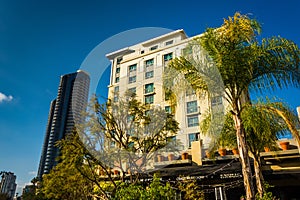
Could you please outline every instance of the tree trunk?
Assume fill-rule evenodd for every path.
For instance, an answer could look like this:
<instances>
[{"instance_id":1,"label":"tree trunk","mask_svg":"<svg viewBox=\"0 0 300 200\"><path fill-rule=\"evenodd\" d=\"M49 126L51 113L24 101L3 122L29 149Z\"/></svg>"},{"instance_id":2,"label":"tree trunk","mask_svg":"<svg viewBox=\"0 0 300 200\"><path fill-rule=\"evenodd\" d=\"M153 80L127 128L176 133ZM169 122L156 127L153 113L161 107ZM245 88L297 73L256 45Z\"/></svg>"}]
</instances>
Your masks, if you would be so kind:
<instances>
[{"instance_id":1,"label":"tree trunk","mask_svg":"<svg viewBox=\"0 0 300 200\"><path fill-rule=\"evenodd\" d=\"M256 182L257 190L260 197L261 199L263 196L264 191L265 193L264 188L264 184L263 186L264 180L262 173L260 160L259 159L261 158L255 158L257 157L253 156L254 162L254 166Z\"/></svg>"},{"instance_id":2,"label":"tree trunk","mask_svg":"<svg viewBox=\"0 0 300 200\"><path fill-rule=\"evenodd\" d=\"M255 193L253 185L252 173L251 168L246 141L245 129L244 129L240 115L237 112L233 114L233 119L235 123L236 131L237 141L239 152L240 161L242 166L242 171L244 182L244 188L245 186L247 200L254 200L255 196Z\"/></svg>"}]
</instances>

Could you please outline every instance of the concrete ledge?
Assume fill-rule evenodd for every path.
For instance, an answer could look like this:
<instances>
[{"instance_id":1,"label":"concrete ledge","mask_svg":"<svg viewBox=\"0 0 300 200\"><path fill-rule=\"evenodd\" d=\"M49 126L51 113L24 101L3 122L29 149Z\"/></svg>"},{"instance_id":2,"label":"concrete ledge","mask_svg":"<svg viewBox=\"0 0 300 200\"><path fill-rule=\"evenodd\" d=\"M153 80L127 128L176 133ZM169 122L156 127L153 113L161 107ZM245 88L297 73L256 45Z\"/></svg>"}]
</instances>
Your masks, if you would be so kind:
<instances>
[{"instance_id":1,"label":"concrete ledge","mask_svg":"<svg viewBox=\"0 0 300 200\"><path fill-rule=\"evenodd\" d=\"M189 164L192 164L192 161L189 159L185 159L187 160L178 160L168 161L156 162L154 163L154 167L158 167L159 165L159 167L163 166L172 165Z\"/></svg>"}]
</instances>

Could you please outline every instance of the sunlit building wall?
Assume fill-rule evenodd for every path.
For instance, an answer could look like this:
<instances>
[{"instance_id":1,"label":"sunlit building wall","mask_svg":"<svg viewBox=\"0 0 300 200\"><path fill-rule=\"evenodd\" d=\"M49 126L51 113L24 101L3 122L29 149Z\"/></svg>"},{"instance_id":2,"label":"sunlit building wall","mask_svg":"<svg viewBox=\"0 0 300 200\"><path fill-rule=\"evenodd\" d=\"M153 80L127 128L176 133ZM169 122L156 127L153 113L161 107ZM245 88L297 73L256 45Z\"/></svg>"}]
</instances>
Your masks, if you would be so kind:
<instances>
[{"instance_id":1,"label":"sunlit building wall","mask_svg":"<svg viewBox=\"0 0 300 200\"><path fill-rule=\"evenodd\" d=\"M111 72L108 98L114 101L118 101L118 96L122 97L126 91L130 91L136 93L137 97L141 102L155 106L160 106L165 108L166 112L171 112L175 114L175 118L179 122L180 130L174 138L180 145L182 151L189 151L191 146L191 142L197 140L203 140L203 149L207 149L210 141L209 137L202 134L199 128L199 123L203 118L204 114L210 105L219 109L223 109L223 100L220 95L209 100L205 94L197 94L193 91L183 92L181 96L177 99L176 111L172 111L170 100L168 100L163 87L163 76L165 68L171 60L182 55L187 49L186 47L190 40L183 30L178 30L143 42L138 44L115 51L106 55L111 62Z\"/></svg>"}]
</instances>

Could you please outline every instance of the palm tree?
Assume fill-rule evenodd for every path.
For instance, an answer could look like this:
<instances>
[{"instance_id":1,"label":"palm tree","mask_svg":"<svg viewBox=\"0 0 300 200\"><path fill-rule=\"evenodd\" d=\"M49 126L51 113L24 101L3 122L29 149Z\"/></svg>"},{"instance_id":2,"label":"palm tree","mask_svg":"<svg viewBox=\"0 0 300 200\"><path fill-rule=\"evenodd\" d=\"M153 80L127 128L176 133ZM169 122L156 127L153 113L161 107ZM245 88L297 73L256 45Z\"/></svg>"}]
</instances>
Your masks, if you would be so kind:
<instances>
[{"instance_id":1,"label":"palm tree","mask_svg":"<svg viewBox=\"0 0 300 200\"><path fill-rule=\"evenodd\" d=\"M278 140L278 136L285 134L288 129L292 133L294 128L298 123L294 120L298 118L287 106L280 102L270 102L268 99L267 102L259 102L254 104L250 104L244 105L241 115L247 136L247 143L250 157L253 159L254 165L254 170L258 194L261 198L265 192L264 183L264 179L261 168L261 161L260 154L264 149L264 147L274 148L278 148L276 141ZM236 145L236 131L234 126L234 122L232 118L228 112L225 117L224 125L221 131L215 138L216 142L212 145L219 145L220 143L224 143L231 147ZM212 123L209 114L201 123L201 129L202 133L207 134L214 134L210 129ZM284 118L281 116L290 116Z\"/></svg>"},{"instance_id":2,"label":"palm tree","mask_svg":"<svg viewBox=\"0 0 300 200\"><path fill-rule=\"evenodd\" d=\"M263 152L264 147L273 148L278 148L276 141L278 140L278 136L284 134L288 127L286 122L282 120L281 116L277 114L271 113L269 109L267 108L269 103L259 103L251 105L252 104L245 105L242 114L243 123L247 134L247 143L250 157L253 159L254 166L254 170L256 185L258 191L258 195L262 198L265 191L264 183L264 179L261 168L261 161L260 152ZM273 104L278 104L277 102Z\"/></svg>"},{"instance_id":3,"label":"palm tree","mask_svg":"<svg viewBox=\"0 0 300 200\"><path fill-rule=\"evenodd\" d=\"M267 39L263 39L259 42L257 38L261 29L260 25L257 21L239 13L235 13L235 15L226 19L221 27L214 29L210 28L200 37L193 42L198 44L198 48L204 48L211 59L202 60L204 59L190 59L196 56L175 58L168 66L180 73L191 85L197 91L204 90L210 92L210 87L218 85L219 89L223 89L224 97L231 108L232 118L234 122L236 131L237 143L239 151L247 199L254 199L255 195L246 140L246 134L241 114L245 104L250 103L249 90L255 90L260 92L264 89L270 89L283 88L292 85L298 87L300 86L300 70L299 66L300 60L300 52L296 44L286 39L279 37L274 37ZM221 80L214 74L207 74L206 70L211 68L204 66L210 66L212 62L220 74ZM224 84L217 84L222 80Z\"/></svg>"},{"instance_id":4,"label":"palm tree","mask_svg":"<svg viewBox=\"0 0 300 200\"><path fill-rule=\"evenodd\" d=\"M299 126L300 120L299 122L297 114L293 112L290 108L281 102L270 102L268 99L268 102L264 104L258 104L259 107L272 115L275 115L281 118L282 121L284 122L291 133L296 140L298 146L299 154L300 152L300 138L299 133L297 129Z\"/></svg>"}]
</instances>

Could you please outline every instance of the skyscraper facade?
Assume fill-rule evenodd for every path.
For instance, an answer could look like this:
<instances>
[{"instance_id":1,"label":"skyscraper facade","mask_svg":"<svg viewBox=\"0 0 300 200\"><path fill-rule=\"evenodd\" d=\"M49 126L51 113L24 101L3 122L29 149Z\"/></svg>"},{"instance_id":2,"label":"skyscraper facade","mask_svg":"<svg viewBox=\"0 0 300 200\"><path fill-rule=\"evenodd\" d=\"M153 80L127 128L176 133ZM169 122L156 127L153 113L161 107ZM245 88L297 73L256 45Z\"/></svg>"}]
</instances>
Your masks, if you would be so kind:
<instances>
[{"instance_id":1,"label":"skyscraper facade","mask_svg":"<svg viewBox=\"0 0 300 200\"><path fill-rule=\"evenodd\" d=\"M38 172L37 176L40 180L43 174L47 174L57 163L56 159L59 154L59 149L55 146L56 142L62 139L67 135L71 133L76 125L76 123L80 123L82 113L85 109L88 101L88 97L90 80L89 76L85 71L79 70L77 72L61 76L58 92L57 98L51 102L46 131L44 142L42 150Z\"/></svg>"},{"instance_id":2,"label":"skyscraper facade","mask_svg":"<svg viewBox=\"0 0 300 200\"><path fill-rule=\"evenodd\" d=\"M0 174L2 178L0 184L0 193L3 193L8 195L10 199L13 199L16 189L16 185L15 180L16 182L16 176L11 172L0 172Z\"/></svg>"}]
</instances>

